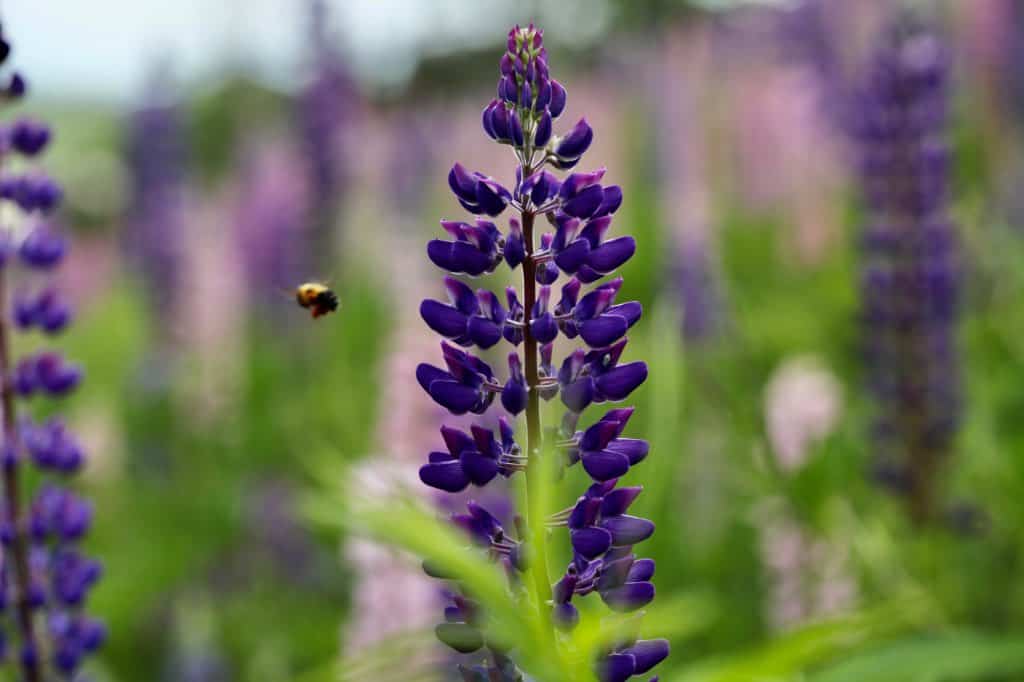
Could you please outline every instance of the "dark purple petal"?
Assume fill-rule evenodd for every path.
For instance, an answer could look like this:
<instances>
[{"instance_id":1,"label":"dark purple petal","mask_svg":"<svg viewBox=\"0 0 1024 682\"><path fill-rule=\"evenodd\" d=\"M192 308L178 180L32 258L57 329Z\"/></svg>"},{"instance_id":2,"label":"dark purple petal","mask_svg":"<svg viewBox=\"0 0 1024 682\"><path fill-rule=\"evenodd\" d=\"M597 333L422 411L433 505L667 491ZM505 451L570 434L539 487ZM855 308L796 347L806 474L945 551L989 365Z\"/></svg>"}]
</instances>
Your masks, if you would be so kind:
<instances>
[{"instance_id":1,"label":"dark purple petal","mask_svg":"<svg viewBox=\"0 0 1024 682\"><path fill-rule=\"evenodd\" d=\"M588 218L598 209L603 199L603 191L600 185L591 185L581 191L563 204L562 209L567 215L579 218Z\"/></svg>"},{"instance_id":2,"label":"dark purple petal","mask_svg":"<svg viewBox=\"0 0 1024 682\"><path fill-rule=\"evenodd\" d=\"M628 612L636 610L650 603L655 595L655 588L651 582L636 582L634 583L627 583L619 587L601 592L601 596L606 605L613 610L621 612Z\"/></svg>"},{"instance_id":3,"label":"dark purple petal","mask_svg":"<svg viewBox=\"0 0 1024 682\"><path fill-rule=\"evenodd\" d=\"M484 456L479 452L475 450L467 450L462 453L459 461L463 470L469 481L478 486L483 486L490 482L498 473L498 466L497 461L488 457Z\"/></svg>"},{"instance_id":4,"label":"dark purple petal","mask_svg":"<svg viewBox=\"0 0 1024 682\"><path fill-rule=\"evenodd\" d=\"M655 571L655 560L647 558L641 559L634 562L631 567L627 579L631 582L649 581L654 575Z\"/></svg>"},{"instance_id":5,"label":"dark purple petal","mask_svg":"<svg viewBox=\"0 0 1024 682\"><path fill-rule=\"evenodd\" d=\"M548 110L552 118L558 118L563 111L566 103L566 89L557 81L553 79L550 81L551 91L551 98Z\"/></svg>"},{"instance_id":6,"label":"dark purple petal","mask_svg":"<svg viewBox=\"0 0 1024 682\"><path fill-rule=\"evenodd\" d=\"M644 674L666 659L670 652L670 646L668 641L664 639L654 639L652 640L639 640L625 650L635 658L635 675Z\"/></svg>"},{"instance_id":7,"label":"dark purple petal","mask_svg":"<svg viewBox=\"0 0 1024 682\"><path fill-rule=\"evenodd\" d=\"M534 146L538 148L544 148L551 139L552 131L552 119L549 113L545 111L541 113L534 134Z\"/></svg>"},{"instance_id":8,"label":"dark purple petal","mask_svg":"<svg viewBox=\"0 0 1024 682\"><path fill-rule=\"evenodd\" d=\"M603 519L600 525L611 532L613 539L613 544L618 547L627 546L637 544L650 537L655 529L654 523L650 520L629 515L620 515Z\"/></svg>"},{"instance_id":9,"label":"dark purple petal","mask_svg":"<svg viewBox=\"0 0 1024 682\"><path fill-rule=\"evenodd\" d=\"M564 272L571 274L577 271L582 265L588 261L590 249L589 243L585 240L577 239L556 255L554 259L555 264Z\"/></svg>"},{"instance_id":10,"label":"dark purple petal","mask_svg":"<svg viewBox=\"0 0 1024 682\"><path fill-rule=\"evenodd\" d=\"M577 323L577 328L581 337L590 347L607 347L624 336L628 330L629 325L625 318L606 314L596 318Z\"/></svg>"},{"instance_id":11,"label":"dark purple petal","mask_svg":"<svg viewBox=\"0 0 1024 682\"><path fill-rule=\"evenodd\" d=\"M587 122L585 118L581 118L576 124L559 142L555 149L555 154L562 159L569 160L580 158L587 150L591 144L593 139L593 131Z\"/></svg>"},{"instance_id":12,"label":"dark purple petal","mask_svg":"<svg viewBox=\"0 0 1024 682\"><path fill-rule=\"evenodd\" d=\"M490 269L491 262L488 256L466 242L449 242L435 239L430 241L427 246L428 256L433 263L444 270L451 272L464 272L474 276L482 274Z\"/></svg>"},{"instance_id":13,"label":"dark purple petal","mask_svg":"<svg viewBox=\"0 0 1024 682\"><path fill-rule=\"evenodd\" d=\"M509 413L513 415L518 415L526 408L528 400L528 391L525 383L508 381L502 391L501 398L502 404Z\"/></svg>"},{"instance_id":14,"label":"dark purple petal","mask_svg":"<svg viewBox=\"0 0 1024 682\"><path fill-rule=\"evenodd\" d=\"M631 301L622 304L611 306L606 310L606 314L615 315L622 317L626 320L629 327L631 327L639 320L642 315L642 305L636 301Z\"/></svg>"},{"instance_id":15,"label":"dark purple petal","mask_svg":"<svg viewBox=\"0 0 1024 682\"><path fill-rule=\"evenodd\" d=\"M573 549L578 553L589 560L593 559L604 553L610 548L612 541L612 534L603 528L590 527L571 531L570 536Z\"/></svg>"},{"instance_id":16,"label":"dark purple petal","mask_svg":"<svg viewBox=\"0 0 1024 682\"><path fill-rule=\"evenodd\" d=\"M630 487L617 488L603 498L601 510L601 514L605 517L617 516L623 514L642 491L642 487L638 486Z\"/></svg>"},{"instance_id":17,"label":"dark purple petal","mask_svg":"<svg viewBox=\"0 0 1024 682\"><path fill-rule=\"evenodd\" d=\"M612 185L604 188L604 197L601 205L595 214L595 217L609 215L615 213L621 205L623 199L623 195L621 187L617 185Z\"/></svg>"},{"instance_id":18,"label":"dark purple petal","mask_svg":"<svg viewBox=\"0 0 1024 682\"><path fill-rule=\"evenodd\" d=\"M583 466L587 473L596 481L606 481L620 477L628 472L630 464L627 457L608 450L604 450L586 454L582 459Z\"/></svg>"},{"instance_id":19,"label":"dark purple petal","mask_svg":"<svg viewBox=\"0 0 1024 682\"><path fill-rule=\"evenodd\" d=\"M589 377L584 377L576 381L562 386L561 391L561 398L564 405L573 412L580 413L593 401L594 389L593 380Z\"/></svg>"},{"instance_id":20,"label":"dark purple petal","mask_svg":"<svg viewBox=\"0 0 1024 682\"><path fill-rule=\"evenodd\" d=\"M619 438L608 445L607 448L624 455L628 457L631 465L635 465L642 461L647 455L649 451L649 444L644 440L639 439Z\"/></svg>"},{"instance_id":21,"label":"dark purple petal","mask_svg":"<svg viewBox=\"0 0 1024 682\"><path fill-rule=\"evenodd\" d=\"M634 238L630 236L623 236L603 243L595 249L591 250L588 262L589 266L598 272L607 273L611 272L627 262L635 253L636 245Z\"/></svg>"},{"instance_id":22,"label":"dark purple petal","mask_svg":"<svg viewBox=\"0 0 1024 682\"><path fill-rule=\"evenodd\" d=\"M636 388L647 379L647 367L644 362L639 361L617 367L596 378L595 382L598 390L605 399L614 401L623 400Z\"/></svg>"},{"instance_id":23,"label":"dark purple petal","mask_svg":"<svg viewBox=\"0 0 1024 682\"><path fill-rule=\"evenodd\" d=\"M548 312L543 314L531 322L531 330L533 335L538 342L544 344L553 341L557 336L558 330L558 326L554 316Z\"/></svg>"},{"instance_id":24,"label":"dark purple petal","mask_svg":"<svg viewBox=\"0 0 1024 682\"><path fill-rule=\"evenodd\" d=\"M514 218L510 220L510 230L504 248L504 258L511 269L514 269L525 260L525 244L523 235L519 221Z\"/></svg>"},{"instance_id":25,"label":"dark purple petal","mask_svg":"<svg viewBox=\"0 0 1024 682\"><path fill-rule=\"evenodd\" d=\"M450 493L460 492L468 486L470 482L461 465L457 460L440 463L430 463L420 467L419 476L422 482L431 487Z\"/></svg>"},{"instance_id":26,"label":"dark purple petal","mask_svg":"<svg viewBox=\"0 0 1024 682\"><path fill-rule=\"evenodd\" d=\"M460 199L468 202L472 202L476 201L478 180L474 177L472 173L459 163L453 165L448 176L448 183L454 194Z\"/></svg>"},{"instance_id":27,"label":"dark purple petal","mask_svg":"<svg viewBox=\"0 0 1024 682\"><path fill-rule=\"evenodd\" d=\"M478 390L455 381L435 381L431 383L428 392L435 402L448 409L454 414L463 414L472 410L478 403L480 399L480 394Z\"/></svg>"},{"instance_id":28,"label":"dark purple petal","mask_svg":"<svg viewBox=\"0 0 1024 682\"><path fill-rule=\"evenodd\" d=\"M625 682L633 675L635 668L635 660L632 655L619 653L613 653L602 660L597 667L597 676L600 682Z\"/></svg>"},{"instance_id":29,"label":"dark purple petal","mask_svg":"<svg viewBox=\"0 0 1024 682\"><path fill-rule=\"evenodd\" d=\"M603 449L621 432L622 426L621 422L602 419L586 429L583 433L579 442L580 448L584 451L595 451Z\"/></svg>"},{"instance_id":30,"label":"dark purple petal","mask_svg":"<svg viewBox=\"0 0 1024 682\"><path fill-rule=\"evenodd\" d=\"M502 328L490 320L483 317L476 316L469 319L468 325L466 331L467 336L478 346L483 349L489 348L495 345L502 337Z\"/></svg>"},{"instance_id":31,"label":"dark purple petal","mask_svg":"<svg viewBox=\"0 0 1024 682\"><path fill-rule=\"evenodd\" d=\"M454 338L465 334L468 320L467 316L453 307L434 300L427 299L422 302L420 308L421 317L432 330L445 337Z\"/></svg>"},{"instance_id":32,"label":"dark purple petal","mask_svg":"<svg viewBox=\"0 0 1024 682\"><path fill-rule=\"evenodd\" d=\"M510 128L510 132L513 146L522 147L525 143L525 137L521 122L518 115L514 110L509 114Z\"/></svg>"}]
</instances>

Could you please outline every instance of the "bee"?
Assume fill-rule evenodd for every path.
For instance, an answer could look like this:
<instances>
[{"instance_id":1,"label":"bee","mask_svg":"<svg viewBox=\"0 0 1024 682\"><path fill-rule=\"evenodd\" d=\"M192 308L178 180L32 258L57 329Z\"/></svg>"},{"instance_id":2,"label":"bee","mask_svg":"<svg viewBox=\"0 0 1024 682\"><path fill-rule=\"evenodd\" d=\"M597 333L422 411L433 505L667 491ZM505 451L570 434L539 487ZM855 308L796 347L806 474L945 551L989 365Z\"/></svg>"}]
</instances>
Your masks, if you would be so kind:
<instances>
[{"instance_id":1,"label":"bee","mask_svg":"<svg viewBox=\"0 0 1024 682\"><path fill-rule=\"evenodd\" d=\"M308 282L300 285L295 289L295 297L299 306L310 310L313 318L317 318L337 310L339 306L339 300L337 294L326 285L318 282Z\"/></svg>"}]
</instances>

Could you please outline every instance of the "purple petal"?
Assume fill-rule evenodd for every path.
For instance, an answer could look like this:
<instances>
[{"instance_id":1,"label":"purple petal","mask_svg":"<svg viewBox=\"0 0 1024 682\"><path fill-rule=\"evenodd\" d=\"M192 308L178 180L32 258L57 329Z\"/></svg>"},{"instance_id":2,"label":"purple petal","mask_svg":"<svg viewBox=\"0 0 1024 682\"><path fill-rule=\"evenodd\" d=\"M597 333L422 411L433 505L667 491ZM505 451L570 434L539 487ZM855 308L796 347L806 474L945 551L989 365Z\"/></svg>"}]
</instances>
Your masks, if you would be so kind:
<instances>
[{"instance_id":1,"label":"purple petal","mask_svg":"<svg viewBox=\"0 0 1024 682\"><path fill-rule=\"evenodd\" d=\"M585 118L581 118L576 124L559 142L555 150L555 154L562 159L569 160L577 159L585 153L593 141L593 131L587 122Z\"/></svg>"},{"instance_id":2,"label":"purple petal","mask_svg":"<svg viewBox=\"0 0 1024 682\"><path fill-rule=\"evenodd\" d=\"M428 454L428 462L432 464L437 464L454 461L457 459L447 452L433 451Z\"/></svg>"},{"instance_id":3,"label":"purple petal","mask_svg":"<svg viewBox=\"0 0 1024 682\"><path fill-rule=\"evenodd\" d=\"M533 335L538 342L544 344L551 342L557 337L558 327L556 320L552 314L549 312L543 314L539 317L531 322L531 330Z\"/></svg>"},{"instance_id":4,"label":"purple petal","mask_svg":"<svg viewBox=\"0 0 1024 682\"><path fill-rule=\"evenodd\" d=\"M644 362L638 361L614 368L596 379L596 385L601 394L608 400L616 401L625 399L631 392L647 379L647 367Z\"/></svg>"},{"instance_id":5,"label":"purple petal","mask_svg":"<svg viewBox=\"0 0 1024 682\"><path fill-rule=\"evenodd\" d=\"M629 460L625 456L606 450L586 454L582 459L583 467L594 480L599 482L606 481L623 476L629 469Z\"/></svg>"},{"instance_id":6,"label":"purple petal","mask_svg":"<svg viewBox=\"0 0 1024 682\"><path fill-rule=\"evenodd\" d=\"M513 415L518 415L526 408L528 400L528 390L524 383L508 381L502 391L501 398L502 404L509 413Z\"/></svg>"},{"instance_id":7,"label":"purple petal","mask_svg":"<svg viewBox=\"0 0 1024 682\"><path fill-rule=\"evenodd\" d=\"M602 204L594 216L602 216L615 213L621 205L623 199L623 195L621 187L617 185L612 185L604 188L604 194Z\"/></svg>"},{"instance_id":8,"label":"purple petal","mask_svg":"<svg viewBox=\"0 0 1024 682\"><path fill-rule=\"evenodd\" d=\"M633 582L600 593L604 602L613 610L621 612L629 612L641 608L651 602L655 595L655 588L651 582Z\"/></svg>"},{"instance_id":9,"label":"purple petal","mask_svg":"<svg viewBox=\"0 0 1024 682\"><path fill-rule=\"evenodd\" d=\"M613 653L608 656L599 663L597 667L597 675L600 682L625 682L632 676L635 669L635 659L631 654Z\"/></svg>"},{"instance_id":10,"label":"purple petal","mask_svg":"<svg viewBox=\"0 0 1024 682\"><path fill-rule=\"evenodd\" d=\"M650 537L655 529L654 523L650 520L629 515L621 515L605 518L600 526L610 531L613 537L613 544L618 547L633 545L643 541Z\"/></svg>"},{"instance_id":11,"label":"purple petal","mask_svg":"<svg viewBox=\"0 0 1024 682\"><path fill-rule=\"evenodd\" d=\"M607 551L611 547L612 538L611 533L602 528L590 527L571 531L570 536L573 549L579 554L589 560L593 559Z\"/></svg>"},{"instance_id":12,"label":"purple petal","mask_svg":"<svg viewBox=\"0 0 1024 682\"><path fill-rule=\"evenodd\" d=\"M668 641L664 639L655 639L651 640L639 640L625 651L635 657L635 675L644 674L666 659L670 652L670 646Z\"/></svg>"},{"instance_id":13,"label":"purple petal","mask_svg":"<svg viewBox=\"0 0 1024 682\"><path fill-rule=\"evenodd\" d=\"M626 319L618 316L605 314L593 319L587 320L577 324L577 328L581 337L590 347L607 347L625 335L629 326Z\"/></svg>"},{"instance_id":14,"label":"purple petal","mask_svg":"<svg viewBox=\"0 0 1024 682\"><path fill-rule=\"evenodd\" d=\"M635 239L629 235L603 242L598 248L591 250L588 262L589 266L598 272L609 273L621 266L632 257L636 249Z\"/></svg>"},{"instance_id":15,"label":"purple petal","mask_svg":"<svg viewBox=\"0 0 1024 682\"><path fill-rule=\"evenodd\" d=\"M454 338L466 334L467 319L466 315L449 305L430 299L422 301L420 308L421 317L432 330L445 337Z\"/></svg>"},{"instance_id":16,"label":"purple petal","mask_svg":"<svg viewBox=\"0 0 1024 682\"><path fill-rule=\"evenodd\" d=\"M564 203L561 209L568 215L579 218L588 218L597 210L603 199L603 188L599 185L591 185L581 191L575 196Z\"/></svg>"},{"instance_id":17,"label":"purple petal","mask_svg":"<svg viewBox=\"0 0 1024 682\"><path fill-rule=\"evenodd\" d=\"M457 460L440 463L430 463L420 467L419 476L422 482L431 487L450 493L460 492L468 486L470 482L461 465Z\"/></svg>"},{"instance_id":18,"label":"purple petal","mask_svg":"<svg viewBox=\"0 0 1024 682\"><path fill-rule=\"evenodd\" d=\"M566 102L566 89L557 81L553 79L550 81L551 89L551 98L548 110L553 119L560 116L564 109Z\"/></svg>"},{"instance_id":19,"label":"purple petal","mask_svg":"<svg viewBox=\"0 0 1024 682\"><path fill-rule=\"evenodd\" d=\"M642 487L638 486L632 487L625 487L614 490L604 497L602 502L601 513L604 517L618 516L624 513L642 491Z\"/></svg>"},{"instance_id":20,"label":"purple petal","mask_svg":"<svg viewBox=\"0 0 1024 682\"><path fill-rule=\"evenodd\" d=\"M612 314L622 317L626 320L629 327L631 327L639 320L642 315L642 305L636 301L631 301L622 304L611 306L606 310L606 314Z\"/></svg>"},{"instance_id":21,"label":"purple petal","mask_svg":"<svg viewBox=\"0 0 1024 682\"><path fill-rule=\"evenodd\" d=\"M587 240L577 239L556 255L554 259L555 264L564 272L571 274L577 271L589 259L590 246Z\"/></svg>"},{"instance_id":22,"label":"purple petal","mask_svg":"<svg viewBox=\"0 0 1024 682\"><path fill-rule=\"evenodd\" d=\"M552 131L552 118L548 112L542 112L534 133L534 146L538 148L544 148L551 139Z\"/></svg>"},{"instance_id":23,"label":"purple petal","mask_svg":"<svg viewBox=\"0 0 1024 682\"><path fill-rule=\"evenodd\" d=\"M496 460L484 456L475 450L469 450L462 453L459 461L462 469L470 482L478 486L483 486L490 482L498 473L498 465Z\"/></svg>"},{"instance_id":24,"label":"purple petal","mask_svg":"<svg viewBox=\"0 0 1024 682\"><path fill-rule=\"evenodd\" d=\"M417 368L416 375L418 381L423 389L428 392L430 385L436 381L448 380L452 379L451 375L443 370L431 365L422 362Z\"/></svg>"},{"instance_id":25,"label":"purple petal","mask_svg":"<svg viewBox=\"0 0 1024 682\"><path fill-rule=\"evenodd\" d=\"M616 421L600 420L585 430L582 435L579 442L580 447L584 452L603 450L621 431L622 427L621 423Z\"/></svg>"},{"instance_id":26,"label":"purple petal","mask_svg":"<svg viewBox=\"0 0 1024 682\"><path fill-rule=\"evenodd\" d=\"M443 424L440 431L448 452L452 454L452 459L456 458L465 450L475 448L475 440L463 431Z\"/></svg>"},{"instance_id":27,"label":"purple petal","mask_svg":"<svg viewBox=\"0 0 1024 682\"><path fill-rule=\"evenodd\" d=\"M589 377L584 377L578 380L562 386L561 391L561 397L563 404L573 412L580 413L593 401L594 387L593 380Z\"/></svg>"},{"instance_id":28,"label":"purple petal","mask_svg":"<svg viewBox=\"0 0 1024 682\"><path fill-rule=\"evenodd\" d=\"M502 328L490 320L479 316L469 317L468 325L465 331L468 337L478 346L483 349L489 348L495 345L502 337Z\"/></svg>"},{"instance_id":29,"label":"purple petal","mask_svg":"<svg viewBox=\"0 0 1024 682\"><path fill-rule=\"evenodd\" d=\"M607 446L607 448L624 455L629 458L631 466L639 463L646 457L649 451L649 444L644 440L638 439L618 438Z\"/></svg>"},{"instance_id":30,"label":"purple petal","mask_svg":"<svg viewBox=\"0 0 1024 682\"><path fill-rule=\"evenodd\" d=\"M458 198L468 201L474 201L476 197L478 181L473 176L465 167L458 163L455 163L450 171L448 178L449 186Z\"/></svg>"},{"instance_id":31,"label":"purple petal","mask_svg":"<svg viewBox=\"0 0 1024 682\"><path fill-rule=\"evenodd\" d=\"M428 392L435 402L448 409L454 414L463 414L473 409L481 398L478 390L460 383L448 380L450 381L435 381L431 383Z\"/></svg>"},{"instance_id":32,"label":"purple petal","mask_svg":"<svg viewBox=\"0 0 1024 682\"><path fill-rule=\"evenodd\" d=\"M655 572L655 560L648 558L636 560L630 569L628 576L628 580L632 582L649 581L653 576Z\"/></svg>"}]
</instances>

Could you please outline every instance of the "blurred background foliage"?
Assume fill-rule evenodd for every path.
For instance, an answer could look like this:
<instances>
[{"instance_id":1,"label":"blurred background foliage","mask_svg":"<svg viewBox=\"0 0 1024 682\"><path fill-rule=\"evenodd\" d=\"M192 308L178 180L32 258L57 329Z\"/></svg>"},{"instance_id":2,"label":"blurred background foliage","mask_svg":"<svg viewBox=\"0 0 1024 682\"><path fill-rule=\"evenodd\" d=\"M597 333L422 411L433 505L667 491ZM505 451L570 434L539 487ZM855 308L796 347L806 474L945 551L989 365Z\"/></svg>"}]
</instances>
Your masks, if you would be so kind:
<instances>
[{"instance_id":1,"label":"blurred background foliage","mask_svg":"<svg viewBox=\"0 0 1024 682\"><path fill-rule=\"evenodd\" d=\"M864 386L859 293L859 231L864 220L845 137L828 118L829 85L804 47L823 37L849 53L847 77L856 80L890 2L822 3L830 25L784 30L802 3L651 2L483 3L488 7L408 1L401 9L434 21L398 78L358 50L386 34L361 35L351 8L294 2L277 19L296 35L294 59L270 75L238 55L261 52L244 32L232 38L237 53L202 78L174 72L154 88L112 86L94 97L47 87L18 111L51 119L58 133L49 164L68 192L63 218L78 242L70 281L81 307L68 351L88 368L88 386L73 398L72 415L94 452L87 483L99 515L90 550L107 564L92 610L108 620L113 637L93 669L96 680L446 680L428 631L440 613L440 600L406 557L347 537L343 526L313 522L299 511L326 479L339 490L388 491L411 482L424 455L436 445L439 419L411 377L415 363L437 352L415 312L419 296L439 292L440 277L423 264L422 244L455 209L443 181L455 159L508 181L509 161L483 142L477 114L490 97L506 24L535 18L546 26L553 67L570 92L569 116L587 115L598 135L592 163L606 164L628 197L616 223L636 236L640 251L624 270L624 296L642 301L646 319L631 333L630 355L648 361L652 378L636 395L631 434L651 440L651 458L630 477L648 488L636 510L659 525L646 547L658 564L658 603L681 604L662 681L1018 680L1024 678L1024 419L1024 286L1022 101L1024 20L1015 0L908 2L938 29L953 56L953 207L963 249L964 287L959 334L965 381L962 426L943 475L944 520L924 529L909 523L899 502L869 481L872 401ZM124 241L147 214L132 211L143 182L126 158L155 144L177 145L183 167L172 184L178 194L174 292L160 299ZM343 300L341 313L313 323L286 290L308 278L328 278ZM36 14L14 5L9 24L17 65L31 75L36 68L18 30L32 35ZM180 126L133 136L132 117L151 108L174 111ZM309 135L330 166L327 199L318 194ZM326 212L334 245L315 242L311 225ZM702 333L684 333L684 316L707 314ZM328 49L317 48L317 27L327 27ZM702 248L697 261L685 247L693 238ZM137 55L160 71L159 55ZM579 487L575 471L562 493Z\"/></svg>"}]
</instances>

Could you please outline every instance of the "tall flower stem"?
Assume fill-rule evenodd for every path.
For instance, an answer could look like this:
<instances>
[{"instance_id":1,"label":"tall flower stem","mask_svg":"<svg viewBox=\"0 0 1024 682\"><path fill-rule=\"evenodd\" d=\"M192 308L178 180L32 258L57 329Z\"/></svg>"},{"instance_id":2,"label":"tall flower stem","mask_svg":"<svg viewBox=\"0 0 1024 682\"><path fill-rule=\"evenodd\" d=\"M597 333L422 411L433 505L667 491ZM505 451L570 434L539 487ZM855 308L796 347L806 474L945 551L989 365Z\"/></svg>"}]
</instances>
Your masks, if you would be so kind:
<instances>
[{"instance_id":1,"label":"tall flower stem","mask_svg":"<svg viewBox=\"0 0 1024 682\"><path fill-rule=\"evenodd\" d=\"M29 600L30 578L26 540L21 515L18 467L9 461L3 467L3 481L5 514L13 531L13 537L9 546L13 557L17 616L23 642L30 650L38 652L34 626L33 611ZM7 457L12 458L18 450L14 396L10 358L8 318L6 303L6 277L0 269L0 409L2 413L3 437ZM39 665L25 666L26 682L41 682L42 678Z\"/></svg>"},{"instance_id":2,"label":"tall flower stem","mask_svg":"<svg viewBox=\"0 0 1024 682\"><path fill-rule=\"evenodd\" d=\"M526 473L526 496L529 526L534 534L543 529L544 511L540 503L539 484L540 467L545 464L542 460L543 438L541 428L537 341L527 320L524 331L525 376L529 391L526 415L528 463ZM533 563L531 567L534 581L534 595L546 629L551 628L550 615L547 603L550 598L550 580L547 567L546 537L535 537L533 543ZM528 316L533 309L536 301L536 261L534 257L534 245L533 232L535 213L525 207L521 214L526 256L522 266L523 278L524 306Z\"/></svg>"}]
</instances>

